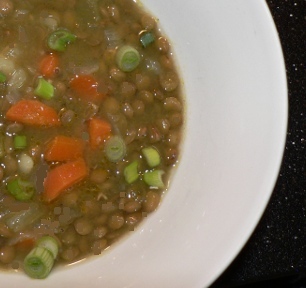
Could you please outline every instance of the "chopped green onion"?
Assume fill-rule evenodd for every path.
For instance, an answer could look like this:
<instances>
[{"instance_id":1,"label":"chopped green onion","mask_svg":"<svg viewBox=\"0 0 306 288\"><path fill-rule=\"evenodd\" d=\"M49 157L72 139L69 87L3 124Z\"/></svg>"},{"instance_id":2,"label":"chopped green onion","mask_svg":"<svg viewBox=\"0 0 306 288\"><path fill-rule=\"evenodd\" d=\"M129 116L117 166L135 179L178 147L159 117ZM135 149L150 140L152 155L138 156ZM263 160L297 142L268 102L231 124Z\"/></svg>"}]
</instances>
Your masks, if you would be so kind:
<instances>
[{"instance_id":1,"label":"chopped green onion","mask_svg":"<svg viewBox=\"0 0 306 288\"><path fill-rule=\"evenodd\" d=\"M30 182L23 180L18 177L11 180L7 183L7 189L10 194L17 200L22 201L26 201L31 199L34 195L35 190L34 185Z\"/></svg>"},{"instance_id":2,"label":"chopped green onion","mask_svg":"<svg viewBox=\"0 0 306 288\"><path fill-rule=\"evenodd\" d=\"M15 149L23 149L27 147L27 137L24 135L16 135L15 137L14 135L13 144Z\"/></svg>"},{"instance_id":3,"label":"chopped green onion","mask_svg":"<svg viewBox=\"0 0 306 288\"><path fill-rule=\"evenodd\" d=\"M27 275L31 277L31 278L40 279L46 278L49 274L54 264L54 261L58 255L59 247L58 243L56 239L50 236L42 236L37 242L35 246L25 258L24 261L24 269Z\"/></svg>"},{"instance_id":4,"label":"chopped green onion","mask_svg":"<svg viewBox=\"0 0 306 288\"><path fill-rule=\"evenodd\" d=\"M148 164L151 168L155 167L159 165L161 161L161 158L159 152L153 147L147 147L142 149L142 153L144 156Z\"/></svg>"},{"instance_id":5,"label":"chopped green onion","mask_svg":"<svg viewBox=\"0 0 306 288\"><path fill-rule=\"evenodd\" d=\"M0 72L0 83L4 83L6 80L6 75L2 72Z\"/></svg>"},{"instance_id":6,"label":"chopped green onion","mask_svg":"<svg viewBox=\"0 0 306 288\"><path fill-rule=\"evenodd\" d=\"M130 72L134 70L139 65L140 61L140 55L138 51L134 48L132 46L126 45L121 47L120 47L117 52L116 57L117 64L122 71L126 72Z\"/></svg>"},{"instance_id":7,"label":"chopped green onion","mask_svg":"<svg viewBox=\"0 0 306 288\"><path fill-rule=\"evenodd\" d=\"M54 88L52 84L47 81L43 78L39 78L37 87L36 88L34 91L34 93L35 95L47 100L49 100L54 97Z\"/></svg>"},{"instance_id":8,"label":"chopped green onion","mask_svg":"<svg viewBox=\"0 0 306 288\"><path fill-rule=\"evenodd\" d=\"M148 171L144 173L143 178L144 182L148 185L153 188L164 188L165 185L164 184L162 178L163 173L164 175L164 171L162 170L154 170L152 171Z\"/></svg>"},{"instance_id":9,"label":"chopped green onion","mask_svg":"<svg viewBox=\"0 0 306 288\"><path fill-rule=\"evenodd\" d=\"M140 38L140 41L143 47L145 48L155 41L155 37L153 33L149 32L146 32L142 34Z\"/></svg>"},{"instance_id":10,"label":"chopped green onion","mask_svg":"<svg viewBox=\"0 0 306 288\"><path fill-rule=\"evenodd\" d=\"M105 144L105 150L106 156L110 162L117 162L123 159L126 153L126 145L124 141L121 137L117 136L113 136L109 138Z\"/></svg>"},{"instance_id":11,"label":"chopped green onion","mask_svg":"<svg viewBox=\"0 0 306 288\"><path fill-rule=\"evenodd\" d=\"M129 164L129 165L125 167L124 172L124 176L127 183L130 184L134 182L138 179L139 175L138 170L138 161L133 161L133 162Z\"/></svg>"},{"instance_id":12,"label":"chopped green onion","mask_svg":"<svg viewBox=\"0 0 306 288\"><path fill-rule=\"evenodd\" d=\"M73 34L66 30L62 29L52 32L48 38L47 43L49 48L53 50L62 52L66 50L66 45L75 41L77 37Z\"/></svg>"},{"instance_id":13,"label":"chopped green onion","mask_svg":"<svg viewBox=\"0 0 306 288\"><path fill-rule=\"evenodd\" d=\"M46 278L49 274L54 264L54 258L52 254L48 249L41 247L34 247L26 257L25 256L24 263L24 270L26 274L32 278L38 279L42 279Z\"/></svg>"},{"instance_id":14,"label":"chopped green onion","mask_svg":"<svg viewBox=\"0 0 306 288\"><path fill-rule=\"evenodd\" d=\"M57 257L59 249L59 245L56 239L50 236L43 236L37 241L36 245L37 247L41 247L46 249L52 254L54 259Z\"/></svg>"}]
</instances>

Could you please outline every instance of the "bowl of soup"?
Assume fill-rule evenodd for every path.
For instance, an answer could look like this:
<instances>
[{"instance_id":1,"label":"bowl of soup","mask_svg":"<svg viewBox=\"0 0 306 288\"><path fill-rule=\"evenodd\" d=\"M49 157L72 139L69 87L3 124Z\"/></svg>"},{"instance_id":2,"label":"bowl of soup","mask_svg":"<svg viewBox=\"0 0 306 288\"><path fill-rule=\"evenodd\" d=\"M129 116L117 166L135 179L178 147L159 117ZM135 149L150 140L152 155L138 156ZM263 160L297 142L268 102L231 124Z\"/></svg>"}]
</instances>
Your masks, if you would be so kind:
<instances>
[{"instance_id":1,"label":"bowl of soup","mask_svg":"<svg viewBox=\"0 0 306 288\"><path fill-rule=\"evenodd\" d=\"M0 93L1 112L0 147L0 279L5 287L48 287L73 285L77 287L208 287L232 261L251 235L267 204L277 177L284 147L287 118L286 78L281 48L272 18L264 1L141 1L80 0L54 1L30 0L26 1L0 0Z\"/></svg>"}]
</instances>

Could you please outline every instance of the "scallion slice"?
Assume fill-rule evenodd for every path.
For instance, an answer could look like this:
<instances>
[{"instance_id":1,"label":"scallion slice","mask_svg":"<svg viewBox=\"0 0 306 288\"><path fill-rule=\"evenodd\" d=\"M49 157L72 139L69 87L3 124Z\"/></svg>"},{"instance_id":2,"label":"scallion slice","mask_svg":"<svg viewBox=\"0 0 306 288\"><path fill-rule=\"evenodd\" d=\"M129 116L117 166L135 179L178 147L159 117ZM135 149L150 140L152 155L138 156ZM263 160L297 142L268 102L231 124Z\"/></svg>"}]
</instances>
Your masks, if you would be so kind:
<instances>
[{"instance_id":1,"label":"scallion slice","mask_svg":"<svg viewBox=\"0 0 306 288\"><path fill-rule=\"evenodd\" d=\"M2 72L0 72L0 83L4 83L6 80L7 79L5 74Z\"/></svg>"},{"instance_id":2,"label":"scallion slice","mask_svg":"<svg viewBox=\"0 0 306 288\"><path fill-rule=\"evenodd\" d=\"M140 61L140 55L139 53L136 49L131 46L127 45L123 46L121 46L118 50L116 54L116 58L117 64L120 69L125 72L130 72L134 70L139 65Z\"/></svg>"},{"instance_id":3,"label":"scallion slice","mask_svg":"<svg viewBox=\"0 0 306 288\"><path fill-rule=\"evenodd\" d=\"M62 52L66 50L66 45L75 41L77 37L73 34L68 31L63 29L59 29L50 34L47 41L48 47L53 50Z\"/></svg>"},{"instance_id":4,"label":"scallion slice","mask_svg":"<svg viewBox=\"0 0 306 288\"><path fill-rule=\"evenodd\" d=\"M35 190L34 186L31 182L23 180L18 177L7 182L7 189L10 194L17 200L21 201L25 201L29 200L34 196Z\"/></svg>"},{"instance_id":5,"label":"scallion slice","mask_svg":"<svg viewBox=\"0 0 306 288\"><path fill-rule=\"evenodd\" d=\"M164 188L165 186L163 182L162 176L164 173L164 171L162 170L157 170L159 169L151 171L146 171L143 176L143 179L146 184L153 188Z\"/></svg>"},{"instance_id":6,"label":"scallion slice","mask_svg":"<svg viewBox=\"0 0 306 288\"><path fill-rule=\"evenodd\" d=\"M124 170L124 176L127 183L130 184L134 182L138 179L139 175L138 170L138 161L133 161L133 162L126 166Z\"/></svg>"},{"instance_id":7,"label":"scallion slice","mask_svg":"<svg viewBox=\"0 0 306 288\"><path fill-rule=\"evenodd\" d=\"M13 144L15 149L23 149L27 147L27 137L24 135L16 135L15 137L14 135Z\"/></svg>"},{"instance_id":8,"label":"scallion slice","mask_svg":"<svg viewBox=\"0 0 306 288\"><path fill-rule=\"evenodd\" d=\"M42 279L46 278L49 274L54 264L54 258L52 254L48 249L41 247L34 247L26 257L25 256L24 263L24 270L29 277L37 279Z\"/></svg>"},{"instance_id":9,"label":"scallion slice","mask_svg":"<svg viewBox=\"0 0 306 288\"><path fill-rule=\"evenodd\" d=\"M36 245L37 247L41 247L46 249L52 254L54 259L57 257L59 249L59 247L58 243L56 239L50 236L43 236L37 241Z\"/></svg>"},{"instance_id":10,"label":"scallion slice","mask_svg":"<svg viewBox=\"0 0 306 288\"><path fill-rule=\"evenodd\" d=\"M140 38L140 41L143 47L145 48L155 41L155 37L153 33L149 32L146 32L142 34Z\"/></svg>"},{"instance_id":11,"label":"scallion slice","mask_svg":"<svg viewBox=\"0 0 306 288\"><path fill-rule=\"evenodd\" d=\"M142 153L144 156L146 160L146 161L151 168L155 167L159 165L161 161L161 158L159 152L153 147L146 147L142 149Z\"/></svg>"},{"instance_id":12,"label":"scallion slice","mask_svg":"<svg viewBox=\"0 0 306 288\"><path fill-rule=\"evenodd\" d=\"M110 162L117 162L123 159L126 153L126 145L124 141L121 137L114 135L116 136L112 136L106 141L105 146L105 150L106 156Z\"/></svg>"},{"instance_id":13,"label":"scallion slice","mask_svg":"<svg viewBox=\"0 0 306 288\"><path fill-rule=\"evenodd\" d=\"M52 84L47 81L43 78L39 78L38 80L38 84L34 91L34 93L35 95L47 100L49 100L54 97L54 88Z\"/></svg>"}]
</instances>

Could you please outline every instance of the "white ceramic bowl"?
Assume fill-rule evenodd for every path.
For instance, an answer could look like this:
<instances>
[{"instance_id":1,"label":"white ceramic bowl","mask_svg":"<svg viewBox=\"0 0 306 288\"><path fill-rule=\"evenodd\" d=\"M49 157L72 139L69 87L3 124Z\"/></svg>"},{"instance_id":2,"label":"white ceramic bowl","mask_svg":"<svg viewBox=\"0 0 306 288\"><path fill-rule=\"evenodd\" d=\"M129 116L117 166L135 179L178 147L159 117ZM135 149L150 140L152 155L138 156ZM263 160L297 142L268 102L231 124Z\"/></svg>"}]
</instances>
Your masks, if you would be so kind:
<instances>
[{"instance_id":1,"label":"white ceramic bowl","mask_svg":"<svg viewBox=\"0 0 306 288\"><path fill-rule=\"evenodd\" d=\"M160 19L161 26L172 41L184 82L187 102L187 113L186 136L180 165L174 176L172 185L159 209L134 232L103 255L67 268L55 270L46 281L32 280L20 273L14 275L0 274L1 287L58 287L157 288L202 288L212 283L232 261L246 242L259 220L267 204L278 174L284 146L287 120L287 95L285 71L281 49L275 27L264 0L143 0L144 5Z\"/></svg>"}]
</instances>

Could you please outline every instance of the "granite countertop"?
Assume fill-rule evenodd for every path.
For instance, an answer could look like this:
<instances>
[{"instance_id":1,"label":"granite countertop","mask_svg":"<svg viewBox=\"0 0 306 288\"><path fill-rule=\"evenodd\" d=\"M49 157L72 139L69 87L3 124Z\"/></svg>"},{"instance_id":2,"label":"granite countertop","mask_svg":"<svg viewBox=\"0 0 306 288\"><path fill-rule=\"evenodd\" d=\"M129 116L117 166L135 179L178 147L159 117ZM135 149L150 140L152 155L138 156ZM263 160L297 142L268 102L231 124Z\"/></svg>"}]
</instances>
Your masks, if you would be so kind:
<instances>
[{"instance_id":1,"label":"granite countertop","mask_svg":"<svg viewBox=\"0 0 306 288\"><path fill-rule=\"evenodd\" d=\"M302 288L306 287L306 155L306 32L306 0L267 0L277 28L283 49L287 72L289 95L289 113L288 128L285 152L278 180L267 208L260 222L252 236L244 248L231 265L210 288L229 287L287 287Z\"/></svg>"}]
</instances>

